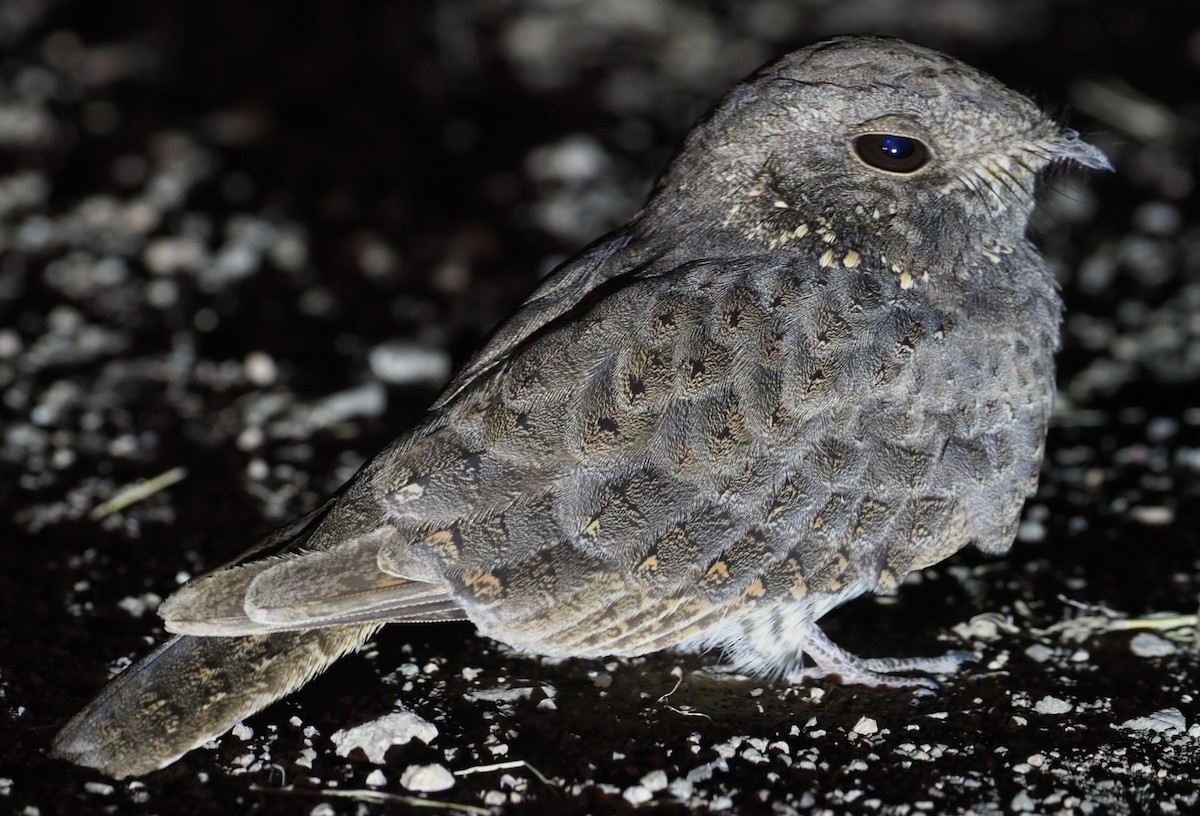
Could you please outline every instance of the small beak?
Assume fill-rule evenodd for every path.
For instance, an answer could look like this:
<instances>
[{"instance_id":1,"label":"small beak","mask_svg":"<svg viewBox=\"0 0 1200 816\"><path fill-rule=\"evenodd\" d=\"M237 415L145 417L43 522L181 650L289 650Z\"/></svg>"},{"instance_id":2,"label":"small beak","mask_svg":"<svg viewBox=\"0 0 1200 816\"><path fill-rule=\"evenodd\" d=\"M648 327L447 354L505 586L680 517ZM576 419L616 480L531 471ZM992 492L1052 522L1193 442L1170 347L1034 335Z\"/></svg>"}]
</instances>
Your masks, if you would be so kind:
<instances>
[{"instance_id":1,"label":"small beak","mask_svg":"<svg viewBox=\"0 0 1200 816\"><path fill-rule=\"evenodd\" d=\"M1071 129L1064 129L1057 140L1050 142L1047 146L1055 159L1073 161L1091 169L1113 171L1113 166L1105 154L1098 148L1082 140L1077 132Z\"/></svg>"}]
</instances>

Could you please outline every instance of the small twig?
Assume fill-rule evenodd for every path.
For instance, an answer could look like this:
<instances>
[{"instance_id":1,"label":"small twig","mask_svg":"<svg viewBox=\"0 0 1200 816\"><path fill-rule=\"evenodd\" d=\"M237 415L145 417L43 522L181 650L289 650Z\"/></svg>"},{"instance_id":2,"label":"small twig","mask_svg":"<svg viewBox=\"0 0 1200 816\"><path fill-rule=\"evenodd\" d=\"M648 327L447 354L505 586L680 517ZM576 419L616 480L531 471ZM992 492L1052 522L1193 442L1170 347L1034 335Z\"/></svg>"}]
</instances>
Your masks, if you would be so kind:
<instances>
[{"instance_id":1,"label":"small twig","mask_svg":"<svg viewBox=\"0 0 1200 816\"><path fill-rule=\"evenodd\" d=\"M1108 608L1101 603L1097 604L1091 604L1073 599L1060 593L1056 595L1057 600L1082 612L1089 613L1112 619L1123 618L1124 613Z\"/></svg>"},{"instance_id":2,"label":"small twig","mask_svg":"<svg viewBox=\"0 0 1200 816\"><path fill-rule=\"evenodd\" d=\"M376 804L401 803L417 807L434 808L465 813L475 816L488 816L492 812L486 808L470 805L365 789L298 789L293 786L281 787L270 787L252 783L250 789L257 792L282 793L319 798L340 798Z\"/></svg>"},{"instance_id":3,"label":"small twig","mask_svg":"<svg viewBox=\"0 0 1200 816\"><path fill-rule=\"evenodd\" d=\"M1200 614L1182 614L1171 612L1155 613L1139 618L1130 618L1124 613L1110 609L1100 604L1086 604L1059 594L1059 601L1085 614L1062 620L1042 629L1030 627L1029 632L1039 638L1056 636L1067 642L1080 642L1089 637L1136 629L1153 629L1163 631L1185 628L1200 628Z\"/></svg>"},{"instance_id":4,"label":"small twig","mask_svg":"<svg viewBox=\"0 0 1200 816\"><path fill-rule=\"evenodd\" d=\"M660 696L656 702L659 703L665 703L667 699L675 693L682 683L683 678L682 673L677 678L676 683L672 689Z\"/></svg>"},{"instance_id":5,"label":"small twig","mask_svg":"<svg viewBox=\"0 0 1200 816\"><path fill-rule=\"evenodd\" d=\"M657 703L663 704L666 709L682 716L695 717L701 717L712 720L710 716L702 712L696 711L685 711L666 702L668 698L676 692L682 683L684 675L680 674L673 688L658 698Z\"/></svg>"},{"instance_id":6,"label":"small twig","mask_svg":"<svg viewBox=\"0 0 1200 816\"><path fill-rule=\"evenodd\" d=\"M92 509L89 515L90 520L97 521L145 499L179 482L187 476L186 467L175 467L153 478L120 489L113 497Z\"/></svg>"},{"instance_id":7,"label":"small twig","mask_svg":"<svg viewBox=\"0 0 1200 816\"><path fill-rule=\"evenodd\" d=\"M557 783L547 777L527 762L523 760L513 760L504 762L471 767L453 772L455 776L466 776L478 773L485 773L504 770L511 770L523 768L528 770L544 784L550 787L560 787Z\"/></svg>"},{"instance_id":8,"label":"small twig","mask_svg":"<svg viewBox=\"0 0 1200 816\"><path fill-rule=\"evenodd\" d=\"M697 717L712 720L711 716L703 712L695 710L685 710L671 705L667 705L666 708L671 711L682 716L689 717Z\"/></svg>"},{"instance_id":9,"label":"small twig","mask_svg":"<svg viewBox=\"0 0 1200 816\"><path fill-rule=\"evenodd\" d=\"M1149 617L1112 621L1111 630L1152 629L1166 631L1183 628L1200 628L1200 614L1171 614L1164 614L1160 617Z\"/></svg>"}]
</instances>

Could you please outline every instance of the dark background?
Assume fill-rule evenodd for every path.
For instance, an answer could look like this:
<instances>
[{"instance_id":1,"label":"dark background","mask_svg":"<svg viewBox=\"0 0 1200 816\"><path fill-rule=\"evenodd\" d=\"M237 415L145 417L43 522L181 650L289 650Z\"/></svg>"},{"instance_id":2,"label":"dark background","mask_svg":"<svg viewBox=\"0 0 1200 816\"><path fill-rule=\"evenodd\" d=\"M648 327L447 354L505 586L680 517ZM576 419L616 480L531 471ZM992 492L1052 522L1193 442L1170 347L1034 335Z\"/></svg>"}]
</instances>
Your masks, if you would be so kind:
<instances>
[{"instance_id":1,"label":"dark background","mask_svg":"<svg viewBox=\"0 0 1200 816\"><path fill-rule=\"evenodd\" d=\"M658 811L890 813L1020 812L1185 813L1197 808L1200 738L1196 636L1200 446L1200 226L1193 188L1197 164L1200 15L1191 3L943 0L682 3L669 0L191 3L12 0L0 5L0 751L0 811L34 814L112 812L407 812L411 803L334 797L368 788L369 761L334 754L329 734L407 705L440 728L437 741L392 748L379 792L405 795L398 778L409 765L439 762L454 770L523 759L551 782L522 767L463 776L438 801L524 813L605 813L632 810L644 775L661 769L673 788L645 787ZM996 561L965 554L926 572L893 599L860 601L829 616L827 631L861 654L911 655L973 647L984 658L931 697L822 684L819 692L698 674L716 655L552 664L512 655L463 626L393 628L301 692L248 721L252 738L227 737L142 780L117 784L44 756L53 732L103 685L111 669L147 652L163 635L151 608L180 582L232 556L256 535L314 506L429 404L443 378L558 260L629 217L687 125L731 84L770 57L833 33L892 33L949 51L1028 93L1100 144L1118 167L1115 176L1053 174L1035 225L1069 304L1059 373L1062 401L1040 490L1012 554ZM185 466L184 481L101 520L89 513L127 484ZM1134 650L1125 620L1176 612L1179 624ZM434 372L414 379L386 374L385 361L426 361ZM530 691L512 702L470 700L469 693L508 686ZM878 734L854 733L863 716L877 721ZM1135 720L1171 708L1157 728Z\"/></svg>"}]
</instances>

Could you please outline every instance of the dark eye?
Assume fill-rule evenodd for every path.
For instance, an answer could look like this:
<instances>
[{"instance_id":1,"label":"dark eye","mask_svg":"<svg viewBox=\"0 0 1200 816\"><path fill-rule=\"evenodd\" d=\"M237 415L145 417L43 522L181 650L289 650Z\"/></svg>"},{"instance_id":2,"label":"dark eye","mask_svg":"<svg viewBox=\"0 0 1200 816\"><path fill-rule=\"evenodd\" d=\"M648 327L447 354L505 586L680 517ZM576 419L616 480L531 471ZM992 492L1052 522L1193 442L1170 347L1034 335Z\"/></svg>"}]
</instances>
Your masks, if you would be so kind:
<instances>
[{"instance_id":1,"label":"dark eye","mask_svg":"<svg viewBox=\"0 0 1200 816\"><path fill-rule=\"evenodd\" d=\"M853 140L854 148L859 158L869 166L893 173L912 173L926 164L929 159L929 153L925 144L914 138L892 134L865 134Z\"/></svg>"}]
</instances>

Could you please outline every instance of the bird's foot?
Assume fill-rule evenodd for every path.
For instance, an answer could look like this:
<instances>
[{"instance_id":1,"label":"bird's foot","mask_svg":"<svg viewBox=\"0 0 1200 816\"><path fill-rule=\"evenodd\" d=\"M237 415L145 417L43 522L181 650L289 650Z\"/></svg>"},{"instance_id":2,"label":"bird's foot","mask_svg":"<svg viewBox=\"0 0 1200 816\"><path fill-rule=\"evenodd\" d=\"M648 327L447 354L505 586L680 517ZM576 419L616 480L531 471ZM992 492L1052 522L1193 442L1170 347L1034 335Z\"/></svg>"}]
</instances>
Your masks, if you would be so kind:
<instances>
[{"instance_id":1,"label":"bird's foot","mask_svg":"<svg viewBox=\"0 0 1200 816\"><path fill-rule=\"evenodd\" d=\"M804 650L813 660L814 665L790 672L786 678L788 682L799 684L831 676L838 676L842 683L892 688L911 688L931 690L938 688L938 683L929 677L899 676L909 672L940 675L954 673L966 662L974 661L976 657L972 652L958 651L935 657L913 658L863 658L846 651L832 642L818 627L813 626Z\"/></svg>"}]
</instances>

